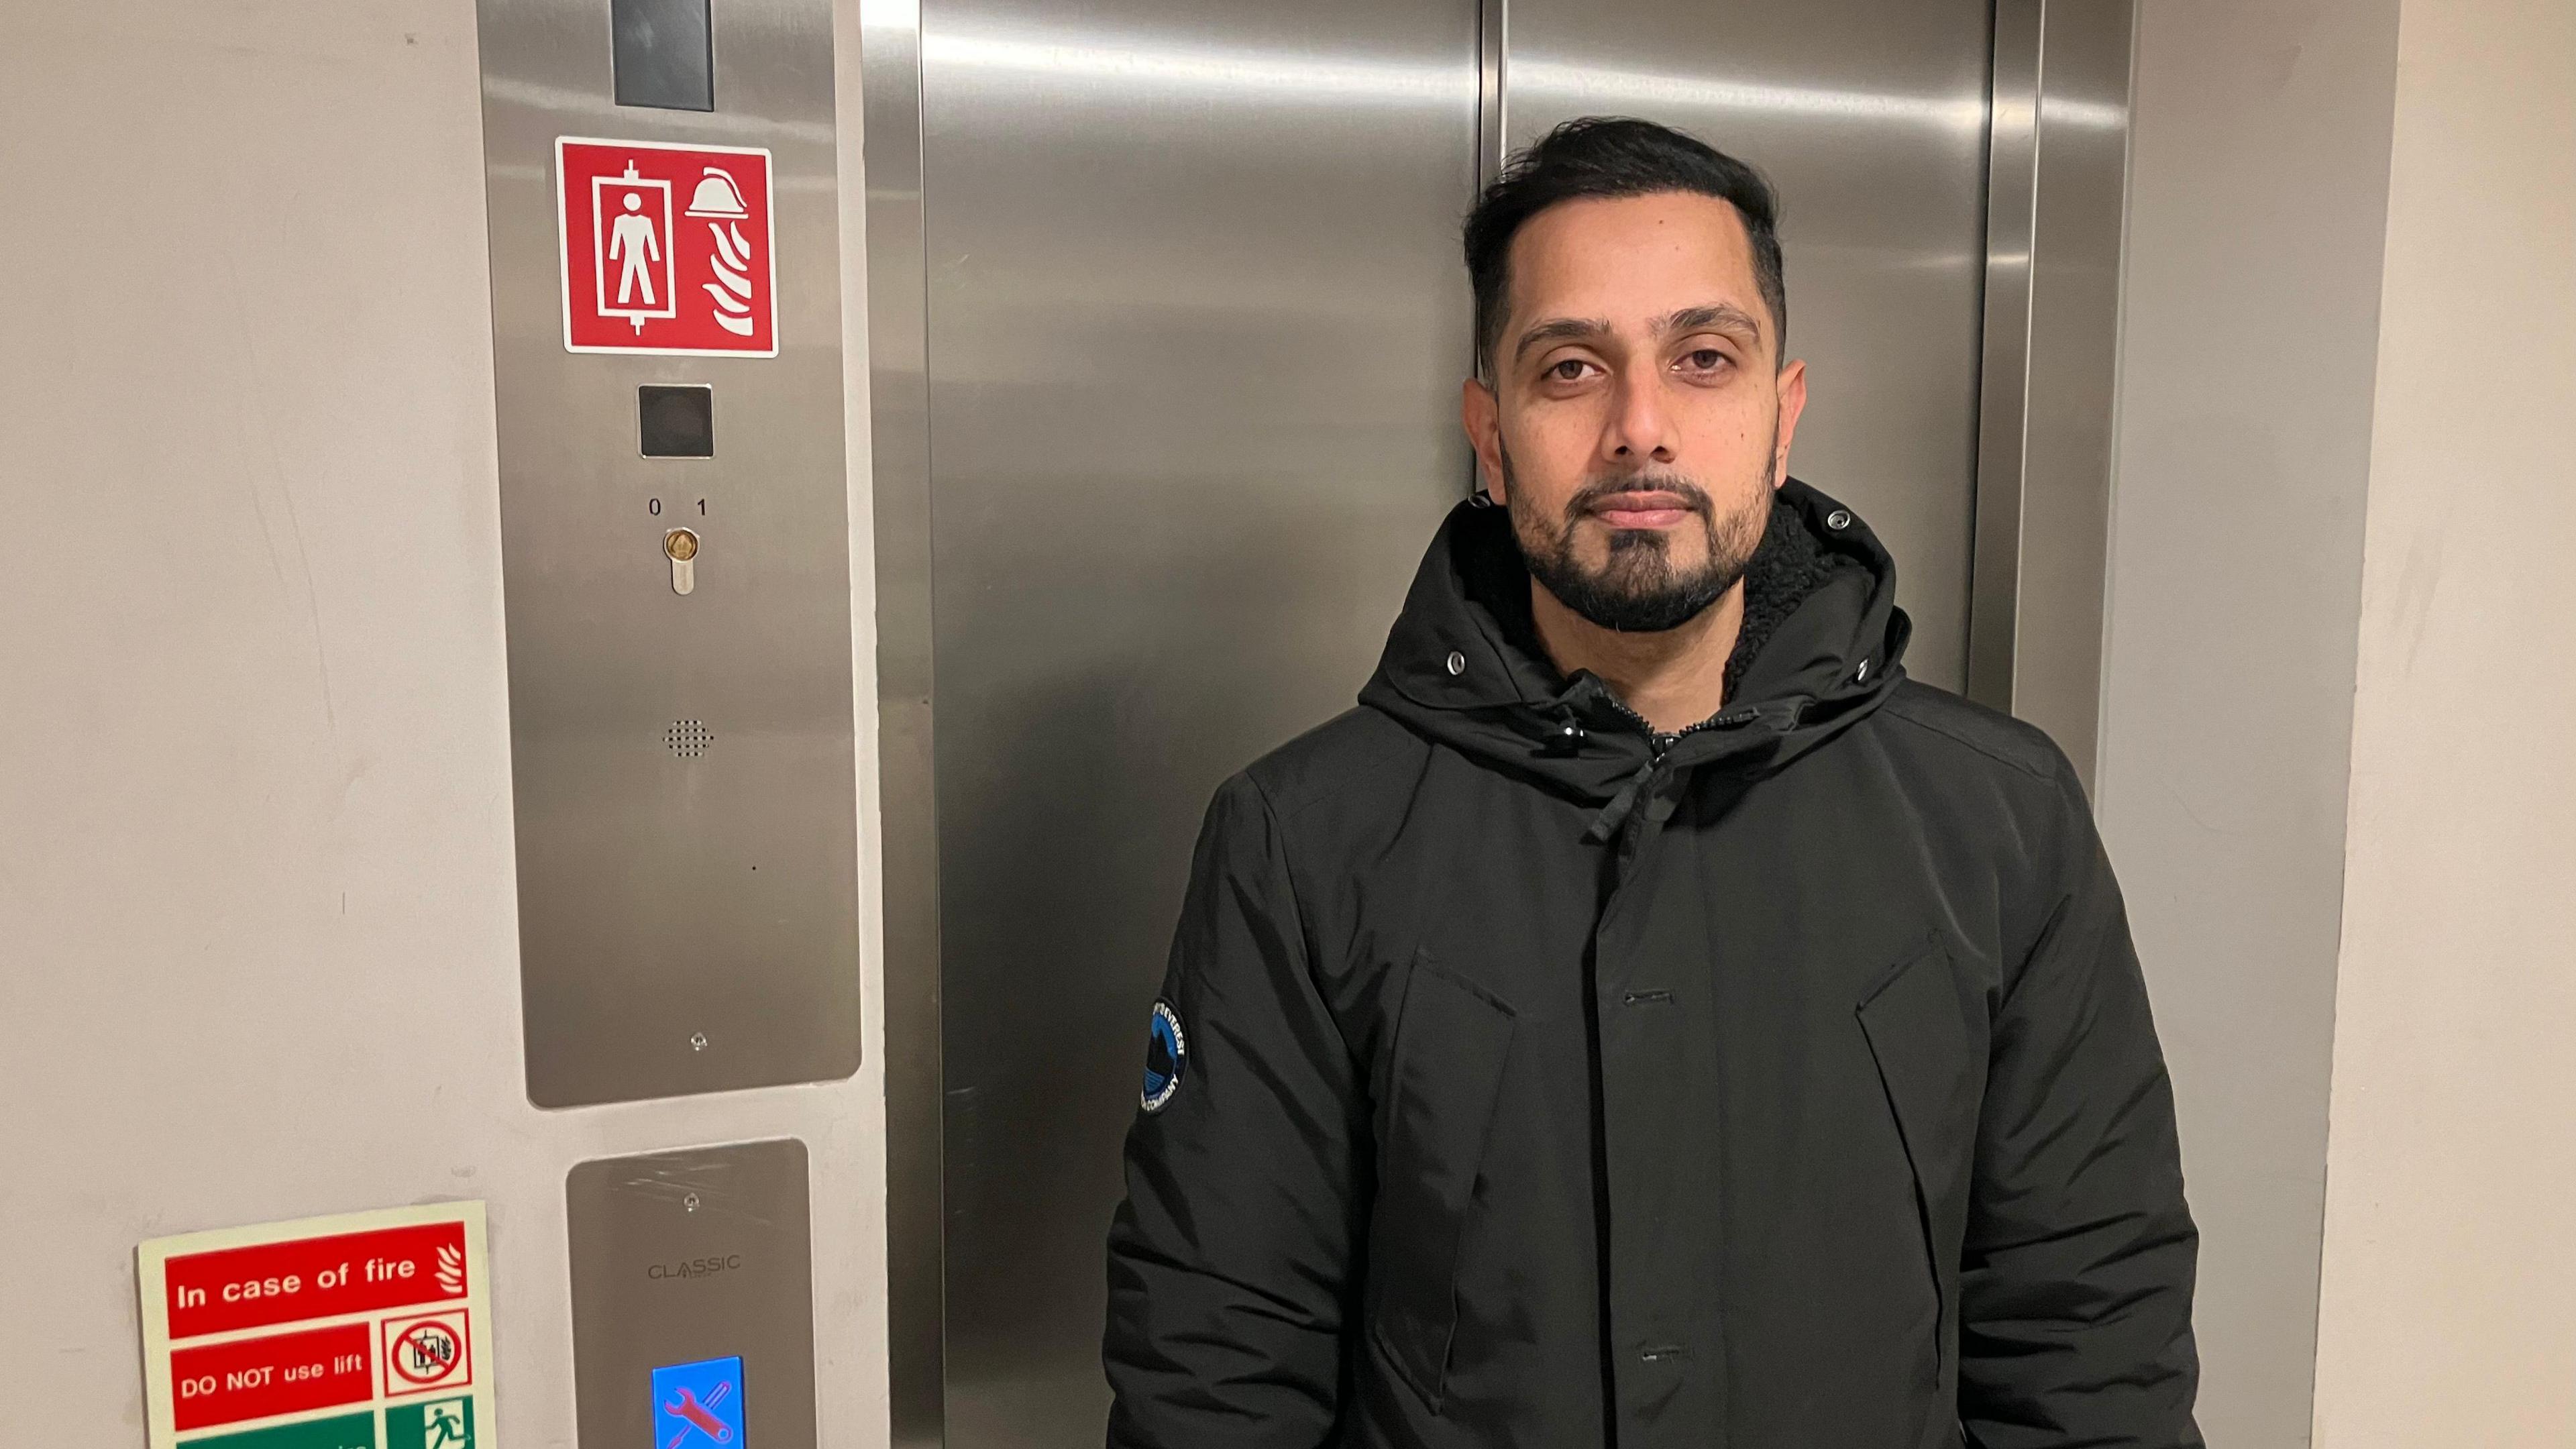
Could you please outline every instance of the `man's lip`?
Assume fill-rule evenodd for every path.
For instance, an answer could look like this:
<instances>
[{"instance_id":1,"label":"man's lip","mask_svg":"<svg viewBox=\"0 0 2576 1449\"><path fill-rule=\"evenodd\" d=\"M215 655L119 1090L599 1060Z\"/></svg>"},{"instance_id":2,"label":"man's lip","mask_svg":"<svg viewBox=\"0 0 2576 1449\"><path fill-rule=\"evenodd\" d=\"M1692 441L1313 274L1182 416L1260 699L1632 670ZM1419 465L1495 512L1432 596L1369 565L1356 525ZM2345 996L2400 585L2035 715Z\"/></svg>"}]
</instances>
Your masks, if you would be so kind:
<instances>
[{"instance_id":1,"label":"man's lip","mask_svg":"<svg viewBox=\"0 0 2576 1449\"><path fill-rule=\"evenodd\" d=\"M1677 523L1693 514L1692 504L1680 495L1654 492L1612 494L1589 505L1586 511L1616 527L1664 527Z\"/></svg>"}]
</instances>

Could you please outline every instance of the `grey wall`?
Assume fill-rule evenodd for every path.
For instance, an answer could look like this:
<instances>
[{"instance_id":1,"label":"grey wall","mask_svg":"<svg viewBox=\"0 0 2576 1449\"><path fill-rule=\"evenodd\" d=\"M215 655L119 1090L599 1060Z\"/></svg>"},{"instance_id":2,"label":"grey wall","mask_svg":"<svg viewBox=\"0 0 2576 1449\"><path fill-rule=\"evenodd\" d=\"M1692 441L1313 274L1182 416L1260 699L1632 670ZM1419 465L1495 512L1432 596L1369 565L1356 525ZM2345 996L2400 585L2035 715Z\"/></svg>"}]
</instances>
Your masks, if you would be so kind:
<instances>
[{"instance_id":1,"label":"grey wall","mask_svg":"<svg viewBox=\"0 0 2576 1449\"><path fill-rule=\"evenodd\" d=\"M2199 1324L2206 1368L2202 1421L2212 1443L2267 1448L2308 1443L2353 694L2396 58L2397 0L2148 0L2140 6L2099 798L2109 848L2125 884L2181 1103L2186 1173L2205 1235Z\"/></svg>"}]
</instances>

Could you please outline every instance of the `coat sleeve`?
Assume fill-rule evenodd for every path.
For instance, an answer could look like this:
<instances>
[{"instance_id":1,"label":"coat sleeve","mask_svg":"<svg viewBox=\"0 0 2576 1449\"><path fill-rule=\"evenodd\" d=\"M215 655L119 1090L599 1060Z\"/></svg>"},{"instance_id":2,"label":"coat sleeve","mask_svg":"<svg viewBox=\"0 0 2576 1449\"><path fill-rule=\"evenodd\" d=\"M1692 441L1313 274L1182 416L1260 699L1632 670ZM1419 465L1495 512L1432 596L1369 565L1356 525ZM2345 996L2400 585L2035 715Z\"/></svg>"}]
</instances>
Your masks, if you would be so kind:
<instances>
[{"instance_id":1,"label":"coat sleeve","mask_svg":"<svg viewBox=\"0 0 2576 1449\"><path fill-rule=\"evenodd\" d=\"M1114 1400L1106 1442L1115 1449L1314 1449L1333 1437L1344 1380L1344 1335L1355 1245L1365 1228L1366 1093L1338 1025L1316 986L1276 820L1256 784L1240 775L1219 789L1202 832L1163 990L1183 1032L1179 1084L1159 1110L1139 1112L1125 1144L1126 1197L1110 1231L1104 1364Z\"/></svg>"},{"instance_id":2,"label":"coat sleeve","mask_svg":"<svg viewBox=\"0 0 2576 1449\"><path fill-rule=\"evenodd\" d=\"M1969 1443L1984 1449L2194 1449L2203 1443L2192 1418L2198 1363L2190 1324L2198 1236L2184 1200L2172 1095L2119 892L2072 770L2060 763L2055 854L2064 862L2053 911L2020 969L2000 986L1961 1278L1960 1413Z\"/></svg>"}]
</instances>

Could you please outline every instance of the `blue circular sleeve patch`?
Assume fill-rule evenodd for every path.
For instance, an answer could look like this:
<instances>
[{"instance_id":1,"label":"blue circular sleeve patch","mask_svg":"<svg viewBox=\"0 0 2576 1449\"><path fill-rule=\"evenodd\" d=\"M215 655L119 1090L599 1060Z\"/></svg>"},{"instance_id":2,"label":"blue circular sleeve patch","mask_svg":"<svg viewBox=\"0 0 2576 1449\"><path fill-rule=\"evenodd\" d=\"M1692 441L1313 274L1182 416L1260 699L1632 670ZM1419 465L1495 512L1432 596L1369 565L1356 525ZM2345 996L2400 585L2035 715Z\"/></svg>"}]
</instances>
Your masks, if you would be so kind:
<instances>
[{"instance_id":1,"label":"blue circular sleeve patch","mask_svg":"<svg viewBox=\"0 0 2576 1449\"><path fill-rule=\"evenodd\" d=\"M1149 1113L1158 1112L1170 1102L1179 1088L1185 1072L1186 1038L1177 1012L1166 1001L1156 1001L1149 1027L1149 1042L1141 1096L1142 1109Z\"/></svg>"}]
</instances>

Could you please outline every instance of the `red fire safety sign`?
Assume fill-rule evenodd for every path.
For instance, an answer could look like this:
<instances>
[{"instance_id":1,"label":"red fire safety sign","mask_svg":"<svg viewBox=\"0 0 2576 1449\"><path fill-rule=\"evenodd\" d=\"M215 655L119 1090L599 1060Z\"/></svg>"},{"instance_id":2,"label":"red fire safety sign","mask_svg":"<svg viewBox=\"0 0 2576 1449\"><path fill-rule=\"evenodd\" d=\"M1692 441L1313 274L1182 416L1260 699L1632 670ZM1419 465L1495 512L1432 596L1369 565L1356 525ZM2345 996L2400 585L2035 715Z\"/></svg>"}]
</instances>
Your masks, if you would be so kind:
<instances>
[{"instance_id":1,"label":"red fire safety sign","mask_svg":"<svg viewBox=\"0 0 2576 1449\"><path fill-rule=\"evenodd\" d=\"M565 346L572 352L766 356L777 355L771 155L765 150L564 137L555 142Z\"/></svg>"},{"instance_id":2,"label":"red fire safety sign","mask_svg":"<svg viewBox=\"0 0 2576 1449\"><path fill-rule=\"evenodd\" d=\"M475 1424L489 1441L492 1408L488 1343L490 1317L483 1204L461 1201L194 1234L145 1241L137 1250L150 1449L477 1449Z\"/></svg>"}]
</instances>

